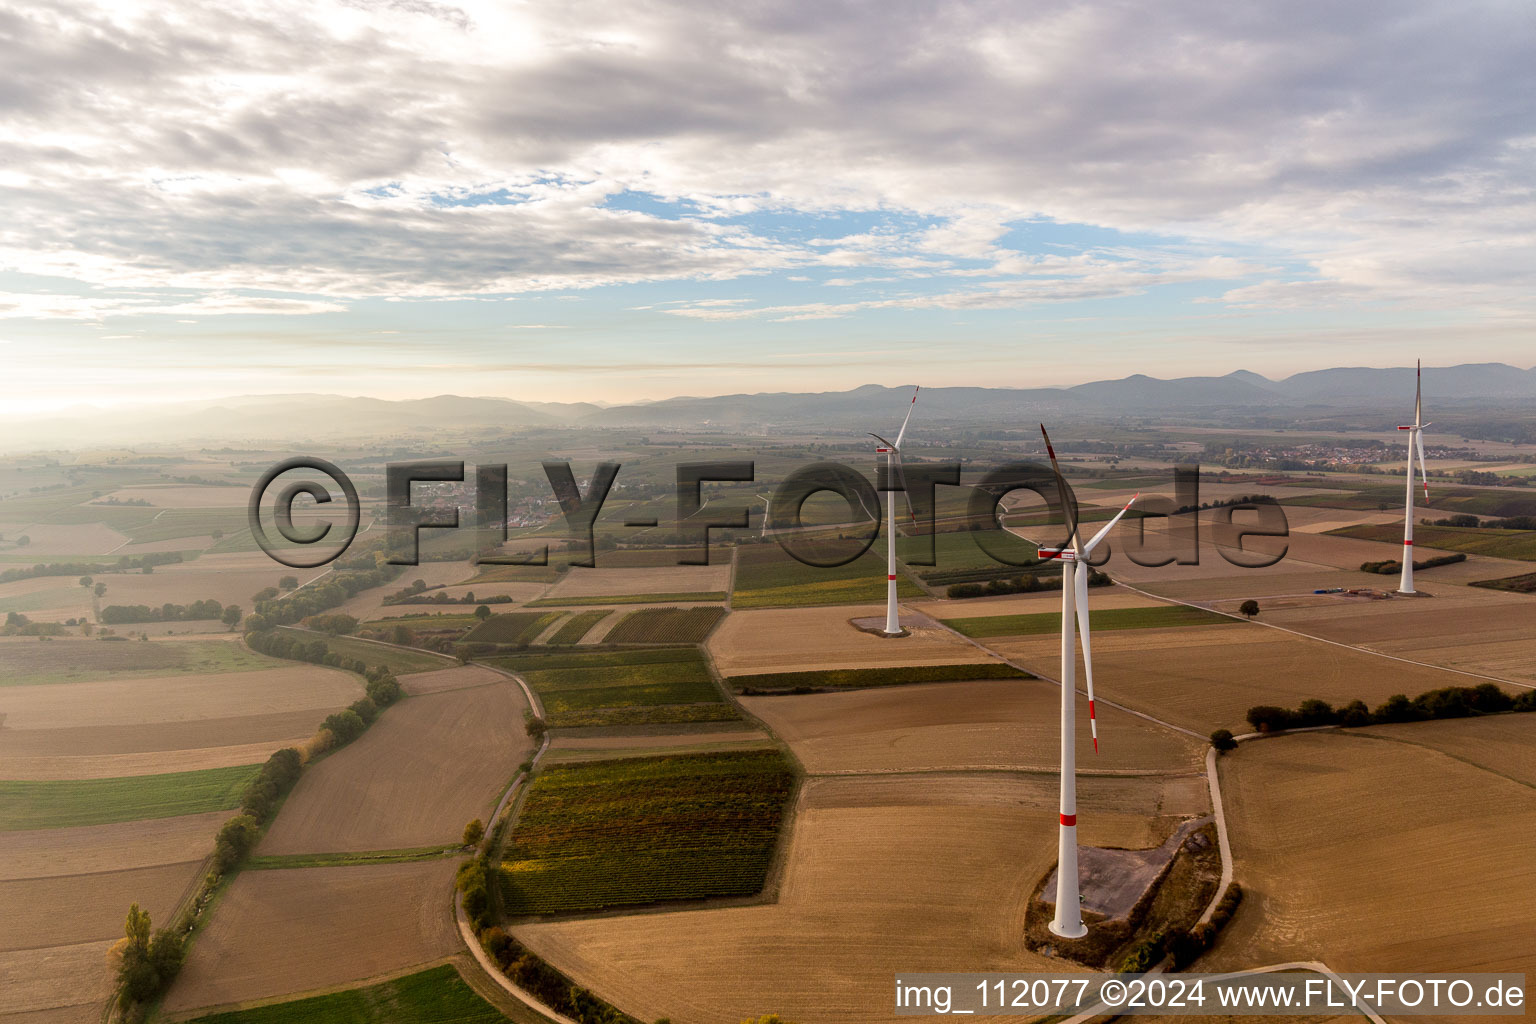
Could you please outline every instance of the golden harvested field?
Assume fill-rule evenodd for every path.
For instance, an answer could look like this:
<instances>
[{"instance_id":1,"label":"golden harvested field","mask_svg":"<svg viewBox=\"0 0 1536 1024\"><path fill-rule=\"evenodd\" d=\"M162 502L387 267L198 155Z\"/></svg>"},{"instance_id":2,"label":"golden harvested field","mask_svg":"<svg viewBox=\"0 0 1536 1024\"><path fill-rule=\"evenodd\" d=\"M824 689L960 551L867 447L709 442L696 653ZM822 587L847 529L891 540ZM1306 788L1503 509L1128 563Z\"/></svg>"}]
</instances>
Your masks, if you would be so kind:
<instances>
[{"instance_id":1,"label":"golden harvested field","mask_svg":"<svg viewBox=\"0 0 1536 1024\"><path fill-rule=\"evenodd\" d=\"M211 850L217 830L234 812L216 811L203 814L110 824L28 831L0 832L0 881L85 874L116 869L133 869L198 860Z\"/></svg>"},{"instance_id":2,"label":"golden harvested field","mask_svg":"<svg viewBox=\"0 0 1536 1024\"><path fill-rule=\"evenodd\" d=\"M308 993L397 973L448 956L463 947L449 908L457 862L445 860L396 864L244 871L221 899L162 1005L168 1014L186 1016L188 1011L280 996Z\"/></svg>"},{"instance_id":3,"label":"golden harvested field","mask_svg":"<svg viewBox=\"0 0 1536 1024\"><path fill-rule=\"evenodd\" d=\"M1251 731L1245 720L1247 708L1261 703L1295 708L1303 699L1319 698L1337 705L1358 698L1373 707L1397 692L1410 695L1445 686L1466 684L1467 677L1395 661L1258 626L1223 626L1105 632L1093 637L1097 693L1136 710L1203 734L1222 726L1239 733ZM990 645L1019 660L1026 668L1053 677L1059 673L1059 641L1053 636L994 640Z\"/></svg>"},{"instance_id":4,"label":"golden harvested field","mask_svg":"<svg viewBox=\"0 0 1536 1024\"><path fill-rule=\"evenodd\" d=\"M420 611L420 607L407 605L399 606L382 604L385 597L411 585L417 579L423 580L429 586L457 584L473 574L475 567L465 562L425 562L415 566L405 566L397 580L358 593L333 610L350 615L364 621L391 615L406 615L413 609ZM452 611L460 606L446 606L438 610ZM465 587L480 594L481 587ZM463 607L463 611L473 611L472 607Z\"/></svg>"},{"instance_id":5,"label":"golden harvested field","mask_svg":"<svg viewBox=\"0 0 1536 1024\"><path fill-rule=\"evenodd\" d=\"M301 778L258 850L264 855L404 849L455 841L470 818L486 817L518 766L534 749L522 723L526 700L516 682L500 677L490 684L411 697L388 709L362 737L319 763ZM484 669L465 667L462 672L480 674Z\"/></svg>"},{"instance_id":6,"label":"golden harvested field","mask_svg":"<svg viewBox=\"0 0 1536 1024\"><path fill-rule=\"evenodd\" d=\"M789 744L809 772L929 770L1003 767L1055 772L1059 763L1060 687L1041 680L1019 679L918 685L810 695L743 697L741 703ZM1085 697L1078 695L1078 763L1083 770L1141 770L1198 771L1204 744L1112 708L1099 707L1101 754L1093 755Z\"/></svg>"},{"instance_id":7,"label":"golden harvested field","mask_svg":"<svg viewBox=\"0 0 1536 1024\"><path fill-rule=\"evenodd\" d=\"M138 901L156 922L167 922L184 895L199 876L203 858L181 863L67 876L49 876L0 882L0 907L5 908L6 930L0 937L0 951L64 945L122 936L126 911L131 903ZM211 834L204 839L210 849Z\"/></svg>"},{"instance_id":8,"label":"golden harvested field","mask_svg":"<svg viewBox=\"0 0 1536 1024\"><path fill-rule=\"evenodd\" d=\"M281 740L166 751L87 755L19 755L0 748L0 780L37 780L94 779L181 772L261 763L276 749L285 746L299 746L314 733L312 727L307 733ZM317 726L324 716L316 713L313 726Z\"/></svg>"},{"instance_id":9,"label":"golden harvested field","mask_svg":"<svg viewBox=\"0 0 1536 1024\"><path fill-rule=\"evenodd\" d=\"M55 947L45 947L0 953L0 991L5 992L5 1004L0 1009L0 1020L8 1024L99 1024L107 1000L111 993L111 980L106 967L106 954L115 942L115 938Z\"/></svg>"},{"instance_id":10,"label":"golden harvested field","mask_svg":"<svg viewBox=\"0 0 1536 1024\"><path fill-rule=\"evenodd\" d=\"M666 1016L682 1024L706 1024L753 1018L768 1008L793 1020L842 1022L891 1020L891 977L897 970L1072 970L1069 965L1041 959L1023 947L1025 901L1056 858L1055 780L976 775L912 778L811 779L803 789L777 903L773 904L531 924L514 929L518 938L554 965L643 1021ZM1156 808L1153 780L1084 780L1084 830L1086 841L1135 845L1147 835L1147 818L1133 809L1097 810L1103 804Z\"/></svg>"},{"instance_id":11,"label":"golden harvested field","mask_svg":"<svg viewBox=\"0 0 1536 1024\"><path fill-rule=\"evenodd\" d=\"M429 694L498 682L507 678L503 673L478 665L464 665L432 671L407 674L398 677L403 688L411 695Z\"/></svg>"},{"instance_id":12,"label":"golden harvested field","mask_svg":"<svg viewBox=\"0 0 1536 1024\"><path fill-rule=\"evenodd\" d=\"M632 568L571 568L545 597L553 600L587 597L602 597L638 594L667 594L725 592L730 589L731 568L729 564L704 566L667 566Z\"/></svg>"},{"instance_id":13,"label":"golden harvested field","mask_svg":"<svg viewBox=\"0 0 1536 1024\"><path fill-rule=\"evenodd\" d=\"M227 556L205 555L194 561L158 567L149 576L142 573L108 574L95 577L96 581L107 584L105 594L100 598L101 606L141 604L156 607L168 602L183 604L199 600L214 599L223 604L236 604L249 614L252 607L252 596L263 588L276 586L284 575L295 575L303 585L323 573L320 569L289 569L263 555L267 565L253 568L230 565ZM180 632L196 623L171 623ZM137 632L142 627L135 625L125 625L120 630ZM243 560L247 556L233 556Z\"/></svg>"},{"instance_id":14,"label":"golden harvested field","mask_svg":"<svg viewBox=\"0 0 1536 1024\"><path fill-rule=\"evenodd\" d=\"M1501 776L1536 787L1536 719L1526 713L1487 717L1404 724L1371 730L1400 743L1421 745Z\"/></svg>"},{"instance_id":15,"label":"golden harvested field","mask_svg":"<svg viewBox=\"0 0 1536 1024\"><path fill-rule=\"evenodd\" d=\"M74 727L147 725L310 709L315 726L328 710L344 707L365 692L357 677L339 670L310 665L209 675L189 674L110 681L93 681L0 688L0 712L5 730L61 729Z\"/></svg>"},{"instance_id":16,"label":"golden harvested field","mask_svg":"<svg viewBox=\"0 0 1536 1024\"><path fill-rule=\"evenodd\" d=\"M1338 971L1536 971L1536 887L1529 850L1536 827L1536 794L1530 786L1397 738L1406 734L1399 726L1366 730L1305 734L1246 744L1222 763L1223 788L1238 878L1247 898L1211 957L1211 969L1320 958ZM1485 720L1453 724L1471 730L1502 719ZM1431 730L1415 730L1410 735L1418 741Z\"/></svg>"},{"instance_id":17,"label":"golden harvested field","mask_svg":"<svg viewBox=\"0 0 1536 1024\"><path fill-rule=\"evenodd\" d=\"M884 615L884 604L734 611L713 631L706 646L722 675L929 664L959 664L986 661L985 653L938 625L909 626L913 635L895 640L863 632L851 625L849 619Z\"/></svg>"}]
</instances>

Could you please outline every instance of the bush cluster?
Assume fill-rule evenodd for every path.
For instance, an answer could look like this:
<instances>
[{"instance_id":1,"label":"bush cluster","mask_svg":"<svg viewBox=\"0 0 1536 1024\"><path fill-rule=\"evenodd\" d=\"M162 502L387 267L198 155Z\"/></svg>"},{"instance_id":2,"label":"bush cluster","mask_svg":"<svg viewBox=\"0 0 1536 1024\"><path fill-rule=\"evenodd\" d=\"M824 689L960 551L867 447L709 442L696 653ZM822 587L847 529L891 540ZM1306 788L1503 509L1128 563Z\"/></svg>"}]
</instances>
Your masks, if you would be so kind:
<instances>
[{"instance_id":1,"label":"bush cluster","mask_svg":"<svg viewBox=\"0 0 1536 1024\"><path fill-rule=\"evenodd\" d=\"M1166 951L1173 959L1175 969L1183 969L1193 962L1213 945L1219 933L1231 919L1243 899L1243 892L1240 885L1234 881L1229 886L1214 910L1211 922L1199 923L1186 931L1181 930L1168 937L1165 946Z\"/></svg>"},{"instance_id":2,"label":"bush cluster","mask_svg":"<svg viewBox=\"0 0 1536 1024\"><path fill-rule=\"evenodd\" d=\"M145 1014L146 1005L160 995L179 972L185 955L184 937L171 929L161 929L151 934L151 916L135 902L129 909L125 924L125 937L115 948L120 954L118 973L119 990L118 1003L126 1020L142 1020Z\"/></svg>"},{"instance_id":3,"label":"bush cluster","mask_svg":"<svg viewBox=\"0 0 1536 1024\"><path fill-rule=\"evenodd\" d=\"M249 784L242 798L242 812L259 823L267 821L276 806L298 780L303 768L303 762L299 750L289 747L274 752L263 766L256 779Z\"/></svg>"},{"instance_id":4,"label":"bush cluster","mask_svg":"<svg viewBox=\"0 0 1536 1024\"><path fill-rule=\"evenodd\" d=\"M133 623L208 620L219 620L225 615L225 608L218 600L208 599L181 605L168 602L158 607L143 605L108 605L101 610L100 619L102 623L111 625Z\"/></svg>"},{"instance_id":5,"label":"bush cluster","mask_svg":"<svg viewBox=\"0 0 1536 1024\"><path fill-rule=\"evenodd\" d=\"M179 563L184 560L180 552L157 552L135 557L124 556L114 563L87 563L77 562L36 564L30 567L20 567L0 572L0 584L30 578L61 576L77 576L91 574L121 573L158 565Z\"/></svg>"},{"instance_id":6,"label":"bush cluster","mask_svg":"<svg viewBox=\"0 0 1536 1024\"><path fill-rule=\"evenodd\" d=\"M1536 711L1536 690L1524 692L1513 698L1491 682L1472 687L1448 687L1427 691L1410 700L1405 694L1393 695L1372 711L1363 701L1357 700L1338 708L1318 699L1306 700L1295 710L1268 705L1253 706L1247 711L1247 720L1257 732L1269 733L1291 729L1330 725L1353 727L1462 717L1511 711L1518 712Z\"/></svg>"},{"instance_id":7,"label":"bush cluster","mask_svg":"<svg viewBox=\"0 0 1536 1024\"><path fill-rule=\"evenodd\" d=\"M1017 577L994 579L984 583L959 583L949 586L946 590L947 598L962 599L1061 589L1061 576L1042 577L1034 574L1025 574ZM1108 585L1111 581L1108 575L1090 568L1088 585L1092 587Z\"/></svg>"},{"instance_id":8,"label":"bush cluster","mask_svg":"<svg viewBox=\"0 0 1536 1024\"><path fill-rule=\"evenodd\" d=\"M1374 574L1391 575L1399 573L1402 568L1402 562L1398 560L1386 560L1361 563L1360 571ZM1414 561L1414 569L1417 571L1465 561L1467 556L1464 552L1434 557L1427 559Z\"/></svg>"}]
</instances>

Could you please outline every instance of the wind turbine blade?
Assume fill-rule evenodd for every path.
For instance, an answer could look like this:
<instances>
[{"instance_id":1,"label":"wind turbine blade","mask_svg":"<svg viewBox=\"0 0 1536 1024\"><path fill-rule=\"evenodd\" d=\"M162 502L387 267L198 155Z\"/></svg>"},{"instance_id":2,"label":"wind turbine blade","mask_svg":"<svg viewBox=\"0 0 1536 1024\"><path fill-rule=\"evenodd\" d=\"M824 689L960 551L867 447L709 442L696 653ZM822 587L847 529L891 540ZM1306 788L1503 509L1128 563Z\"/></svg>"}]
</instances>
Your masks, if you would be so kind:
<instances>
[{"instance_id":1,"label":"wind turbine blade","mask_svg":"<svg viewBox=\"0 0 1536 1024\"><path fill-rule=\"evenodd\" d=\"M894 450L897 446L881 436L872 432L868 432L869 436L873 436L878 440L886 447Z\"/></svg>"},{"instance_id":2,"label":"wind turbine blade","mask_svg":"<svg viewBox=\"0 0 1536 1024\"><path fill-rule=\"evenodd\" d=\"M1075 572L1076 612L1084 662L1086 688L1088 697L1089 715L1094 751L1098 752L1094 695L1087 582L1090 569L1085 563L1079 562Z\"/></svg>"},{"instance_id":3,"label":"wind turbine blade","mask_svg":"<svg viewBox=\"0 0 1536 1024\"><path fill-rule=\"evenodd\" d=\"M1096 547L1111 530L1130 509L1139 496L1139 491L1103 528L1099 530L1091 540L1083 548L1080 554L1085 559L1090 556Z\"/></svg>"},{"instance_id":4,"label":"wind turbine blade","mask_svg":"<svg viewBox=\"0 0 1536 1024\"><path fill-rule=\"evenodd\" d=\"M1077 539L1078 525L1073 504L1068 497L1068 487L1060 470L1054 448L1042 422L1041 430L1058 487L1058 491L1062 502L1064 515L1069 531L1067 540L1063 547L1075 544Z\"/></svg>"},{"instance_id":5,"label":"wind turbine blade","mask_svg":"<svg viewBox=\"0 0 1536 1024\"><path fill-rule=\"evenodd\" d=\"M906 416L898 434L895 447L899 448L902 441L915 405L920 387L915 387L911 402Z\"/></svg>"},{"instance_id":6,"label":"wind turbine blade","mask_svg":"<svg viewBox=\"0 0 1536 1024\"><path fill-rule=\"evenodd\" d=\"M1415 425L1422 424L1422 367L1421 360L1416 360L1416 400Z\"/></svg>"},{"instance_id":7,"label":"wind turbine blade","mask_svg":"<svg viewBox=\"0 0 1536 1024\"><path fill-rule=\"evenodd\" d=\"M894 460L894 467L897 480L909 511L909 515L914 527L917 523L915 511L906 482L904 472L904 466L898 448Z\"/></svg>"},{"instance_id":8,"label":"wind turbine blade","mask_svg":"<svg viewBox=\"0 0 1536 1024\"><path fill-rule=\"evenodd\" d=\"M1414 431L1414 433L1418 454L1422 480L1426 501L1429 496L1427 478L1427 472L1425 456L1425 451L1422 439L1422 429Z\"/></svg>"}]
</instances>

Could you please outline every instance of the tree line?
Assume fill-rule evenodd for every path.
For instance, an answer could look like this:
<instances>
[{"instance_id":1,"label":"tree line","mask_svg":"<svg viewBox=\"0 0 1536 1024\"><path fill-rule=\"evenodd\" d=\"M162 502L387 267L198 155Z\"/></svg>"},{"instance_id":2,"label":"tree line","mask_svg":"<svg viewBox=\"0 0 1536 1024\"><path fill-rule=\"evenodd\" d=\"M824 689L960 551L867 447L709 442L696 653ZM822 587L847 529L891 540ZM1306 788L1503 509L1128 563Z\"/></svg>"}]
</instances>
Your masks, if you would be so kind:
<instances>
[{"instance_id":1,"label":"tree line","mask_svg":"<svg viewBox=\"0 0 1536 1024\"><path fill-rule=\"evenodd\" d=\"M1459 718L1506 712L1536 712L1536 690L1528 690L1513 698L1491 681L1474 687L1453 686L1426 691L1412 699L1402 694L1393 695L1372 711L1361 699L1338 708L1318 699L1305 700L1295 710L1265 704L1251 707L1246 716L1250 725L1259 733L1272 733L1292 729L1334 725L1349 728L1440 719Z\"/></svg>"}]
</instances>

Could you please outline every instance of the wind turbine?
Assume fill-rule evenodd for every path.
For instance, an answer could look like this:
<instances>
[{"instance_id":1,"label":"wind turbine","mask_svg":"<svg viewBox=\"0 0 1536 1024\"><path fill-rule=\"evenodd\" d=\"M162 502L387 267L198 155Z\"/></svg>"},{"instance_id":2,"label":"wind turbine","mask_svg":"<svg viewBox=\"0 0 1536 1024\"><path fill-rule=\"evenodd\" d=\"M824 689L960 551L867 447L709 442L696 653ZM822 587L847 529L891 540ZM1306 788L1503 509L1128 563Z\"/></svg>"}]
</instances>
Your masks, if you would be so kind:
<instances>
[{"instance_id":1,"label":"wind turbine","mask_svg":"<svg viewBox=\"0 0 1536 1024\"><path fill-rule=\"evenodd\" d=\"M1414 424L1397 426L1399 431L1408 431L1405 516L1402 566L1399 593L1414 594L1413 578L1414 560L1414 457L1416 449L1426 501L1429 497L1422 431L1430 424L1422 423L1422 372L1421 361L1416 361L1416 395Z\"/></svg>"},{"instance_id":2,"label":"wind turbine","mask_svg":"<svg viewBox=\"0 0 1536 1024\"><path fill-rule=\"evenodd\" d=\"M1061 661L1061 746L1059 836L1055 917L1049 925L1050 932L1065 938L1080 938L1088 933L1081 914L1077 851L1075 764L1075 685L1076 653L1074 639L1074 621L1081 633L1090 722L1095 754L1098 750L1091 656L1090 625L1087 584L1089 572L1088 558L1139 497L1139 493L1085 544L1079 534L1076 513L1047 432L1042 423L1041 428L1063 506L1069 532L1067 544L1060 548L1039 548L1040 558L1056 558L1062 560Z\"/></svg>"},{"instance_id":3,"label":"wind turbine","mask_svg":"<svg viewBox=\"0 0 1536 1024\"><path fill-rule=\"evenodd\" d=\"M887 612L884 633L888 636L901 635L897 606L896 517L895 494L898 479L912 517L915 523L915 514L912 510L910 497L907 493L900 457L900 447L921 387L915 387L909 408L895 442L891 442L877 434L869 433L882 443L875 451L886 456L888 497L887 508L888 571L887 576Z\"/></svg>"}]
</instances>

